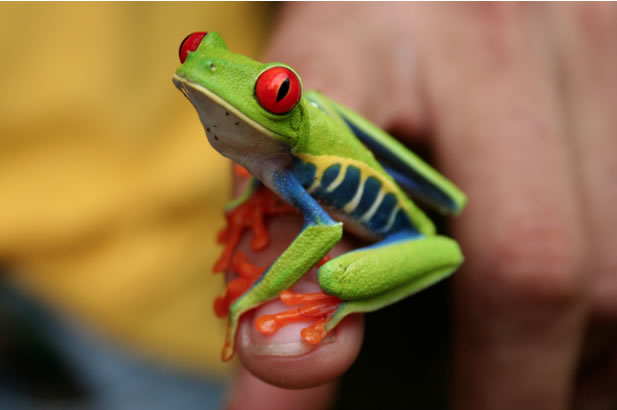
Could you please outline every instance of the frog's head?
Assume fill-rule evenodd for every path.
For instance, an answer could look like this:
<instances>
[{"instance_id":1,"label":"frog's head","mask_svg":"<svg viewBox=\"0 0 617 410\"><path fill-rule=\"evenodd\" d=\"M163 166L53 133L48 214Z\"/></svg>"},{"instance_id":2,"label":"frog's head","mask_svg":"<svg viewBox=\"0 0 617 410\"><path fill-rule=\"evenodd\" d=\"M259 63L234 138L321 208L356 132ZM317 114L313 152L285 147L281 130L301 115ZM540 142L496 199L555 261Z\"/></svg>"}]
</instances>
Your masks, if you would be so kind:
<instances>
[{"instance_id":1,"label":"frog's head","mask_svg":"<svg viewBox=\"0 0 617 410\"><path fill-rule=\"evenodd\" d=\"M210 143L224 155L240 163L246 163L248 156L255 160L278 153L287 151L296 144L305 113L301 99L302 84L299 77L292 68L280 63L262 64L244 56L230 52L223 40L216 32L193 33L184 40L180 48L180 59L182 63L173 77L174 83L196 107Z\"/></svg>"}]
</instances>

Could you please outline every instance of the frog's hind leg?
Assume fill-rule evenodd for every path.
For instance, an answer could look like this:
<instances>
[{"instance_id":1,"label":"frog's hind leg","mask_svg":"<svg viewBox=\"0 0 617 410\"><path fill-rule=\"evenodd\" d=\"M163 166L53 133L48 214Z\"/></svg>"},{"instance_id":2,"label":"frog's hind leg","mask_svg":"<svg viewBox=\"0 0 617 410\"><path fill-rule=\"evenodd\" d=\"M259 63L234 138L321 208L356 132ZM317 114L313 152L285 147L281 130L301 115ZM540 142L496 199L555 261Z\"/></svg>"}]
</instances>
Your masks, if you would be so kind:
<instances>
[{"instance_id":1,"label":"frog's hind leg","mask_svg":"<svg viewBox=\"0 0 617 410\"><path fill-rule=\"evenodd\" d=\"M329 332L346 316L352 313L374 311L398 301L422 290L452 274L464 260L457 242L445 236L424 236L414 233L401 232L387 238L383 241L371 246L341 255L323 266L318 272L319 282L325 292L345 300L331 316L323 328L324 333Z\"/></svg>"},{"instance_id":2,"label":"frog's hind leg","mask_svg":"<svg viewBox=\"0 0 617 410\"><path fill-rule=\"evenodd\" d=\"M323 303L311 302L309 294L304 301L301 295L296 295L295 300L304 305L297 310L301 315L297 320L293 320L289 311L279 315L283 325L292 321L306 320L311 316L317 321L302 331L302 338L309 343L316 344L346 316L352 313L373 311L396 302L429 286L448 276L456 270L463 258L457 243L449 238L441 236L425 236L409 232L401 232L390 236L376 244L341 255L324 264L318 271L319 282L324 292Z\"/></svg>"}]
</instances>

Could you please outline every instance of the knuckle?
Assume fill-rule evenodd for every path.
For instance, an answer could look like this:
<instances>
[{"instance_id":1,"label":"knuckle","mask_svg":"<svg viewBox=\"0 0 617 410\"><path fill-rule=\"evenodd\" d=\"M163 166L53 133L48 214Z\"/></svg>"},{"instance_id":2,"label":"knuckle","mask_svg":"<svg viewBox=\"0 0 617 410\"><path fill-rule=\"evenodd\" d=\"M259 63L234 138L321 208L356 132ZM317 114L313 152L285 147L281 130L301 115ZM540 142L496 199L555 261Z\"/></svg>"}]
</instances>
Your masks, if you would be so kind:
<instances>
[{"instance_id":1,"label":"knuckle","mask_svg":"<svg viewBox=\"0 0 617 410\"><path fill-rule=\"evenodd\" d=\"M520 32L521 28L524 27L530 16L534 11L534 6L527 4L512 2L488 2L484 3L475 3L471 5L465 5L460 7L465 7L469 16L478 29L485 32L489 35L495 36L502 41L510 37L513 33Z\"/></svg>"},{"instance_id":2,"label":"knuckle","mask_svg":"<svg viewBox=\"0 0 617 410\"><path fill-rule=\"evenodd\" d=\"M528 40L521 34L529 29L529 6L524 4L495 2L497 3L485 3L461 6L465 7L463 15L466 22L474 28L461 30L459 42L478 58L482 58L482 67L503 74L520 65L520 59L523 53L528 53Z\"/></svg>"},{"instance_id":3,"label":"knuckle","mask_svg":"<svg viewBox=\"0 0 617 410\"><path fill-rule=\"evenodd\" d=\"M489 2L485 3L475 3L477 4L462 6L465 7L478 18L483 20L498 27L502 27L504 22L509 22L516 18L520 15L523 5L517 3L499 2Z\"/></svg>"},{"instance_id":4,"label":"knuckle","mask_svg":"<svg viewBox=\"0 0 617 410\"><path fill-rule=\"evenodd\" d=\"M617 31L614 23L617 18L617 7L613 4L608 3L604 4L588 4L580 3L572 5L577 18L579 27L584 35L591 41L595 42L599 41L603 43L607 41L613 43L614 36Z\"/></svg>"},{"instance_id":5,"label":"knuckle","mask_svg":"<svg viewBox=\"0 0 617 410\"><path fill-rule=\"evenodd\" d=\"M586 294L584 275L583 249L577 236L572 234L568 226L550 217L542 219L536 218L531 222L512 220L503 227L502 234L494 243L493 259L495 270L490 274L494 289L507 300L534 305L562 307L571 305L582 301Z\"/></svg>"}]
</instances>

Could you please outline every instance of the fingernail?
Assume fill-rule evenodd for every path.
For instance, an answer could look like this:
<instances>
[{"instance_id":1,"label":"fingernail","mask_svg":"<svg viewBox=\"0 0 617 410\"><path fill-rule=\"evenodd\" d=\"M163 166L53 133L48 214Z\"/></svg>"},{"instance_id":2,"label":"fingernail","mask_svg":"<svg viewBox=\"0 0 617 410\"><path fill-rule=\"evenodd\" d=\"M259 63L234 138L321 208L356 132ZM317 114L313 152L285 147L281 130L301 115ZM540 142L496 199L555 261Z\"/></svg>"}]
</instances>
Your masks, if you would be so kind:
<instances>
[{"instance_id":1,"label":"fingernail","mask_svg":"<svg viewBox=\"0 0 617 410\"><path fill-rule=\"evenodd\" d=\"M274 314L289 310L291 307L287 306L278 300L264 304L256 309L250 321L251 329L241 332L241 341L247 351L256 356L295 356L304 354L314 349L317 345L312 345L301 339L301 330L310 325L316 320L310 319L305 322L300 322L292 323L282 327L275 333L271 335L262 334L255 326L255 319L265 314ZM314 292L319 290L319 286L311 283L304 283L294 288L295 291L304 292ZM332 343L335 337L331 334L319 343Z\"/></svg>"}]
</instances>

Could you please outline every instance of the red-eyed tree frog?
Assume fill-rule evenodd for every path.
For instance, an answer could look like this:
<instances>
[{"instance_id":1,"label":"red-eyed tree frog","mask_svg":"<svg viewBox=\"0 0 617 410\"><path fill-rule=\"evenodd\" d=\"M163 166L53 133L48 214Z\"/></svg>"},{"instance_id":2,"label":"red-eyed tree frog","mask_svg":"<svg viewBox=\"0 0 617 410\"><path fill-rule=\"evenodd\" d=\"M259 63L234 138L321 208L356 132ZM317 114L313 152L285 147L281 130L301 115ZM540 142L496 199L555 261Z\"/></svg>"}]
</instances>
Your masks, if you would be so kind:
<instances>
[{"instance_id":1,"label":"red-eyed tree frog","mask_svg":"<svg viewBox=\"0 0 617 410\"><path fill-rule=\"evenodd\" d=\"M304 220L303 229L288 247L229 307L228 327L223 355L224 361L232 357L238 321L243 313L283 294L294 303L304 303L298 314L314 317L317 322L303 330L302 337L310 343L317 343L346 316L352 313L374 311L415 293L452 274L464 259L455 240L437 234L433 223L410 198L445 214L459 214L467 199L456 186L395 139L358 114L315 91L303 91L299 75L290 67L281 63L263 64L230 51L218 33L202 33L189 34L180 47L181 64L172 80L196 108L210 144L223 155L246 168L254 179L244 195L228 207L229 212L247 203L261 183L300 212ZM343 228L374 243L341 255L323 263L318 270L318 281L324 293L303 295L284 293L302 276L321 261L342 236ZM272 332L289 321L289 316L283 318L268 318L261 322L261 331Z\"/></svg>"}]
</instances>

